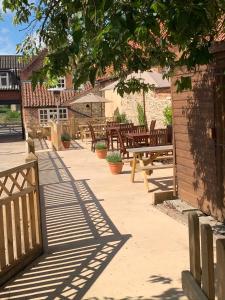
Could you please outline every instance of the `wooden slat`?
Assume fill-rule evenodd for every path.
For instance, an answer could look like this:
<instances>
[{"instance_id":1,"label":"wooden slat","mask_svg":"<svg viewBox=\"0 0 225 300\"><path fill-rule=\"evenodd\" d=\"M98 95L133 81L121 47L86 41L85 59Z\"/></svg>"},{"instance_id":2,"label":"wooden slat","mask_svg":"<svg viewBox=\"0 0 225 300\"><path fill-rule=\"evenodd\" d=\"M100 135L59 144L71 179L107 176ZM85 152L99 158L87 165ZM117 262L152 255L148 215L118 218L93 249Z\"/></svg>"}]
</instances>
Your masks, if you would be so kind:
<instances>
[{"instance_id":1,"label":"wooden slat","mask_svg":"<svg viewBox=\"0 0 225 300\"><path fill-rule=\"evenodd\" d=\"M183 271L182 274L182 286L184 293L188 298L190 300L208 300L208 299L201 289L199 285L196 283L195 279L189 271Z\"/></svg>"},{"instance_id":2,"label":"wooden slat","mask_svg":"<svg viewBox=\"0 0 225 300\"><path fill-rule=\"evenodd\" d=\"M5 205L6 204L10 201L12 201L18 199L18 198L30 193L35 190L35 187L29 187L24 189L20 192L17 192L12 195L9 198L8 196L1 199L0 198L1 205Z\"/></svg>"},{"instance_id":3,"label":"wooden slat","mask_svg":"<svg viewBox=\"0 0 225 300\"><path fill-rule=\"evenodd\" d=\"M17 259L19 259L21 257L22 253L21 239L22 235L21 226L21 221L20 210L19 203L20 199L19 198L14 201L14 207L15 223L16 241Z\"/></svg>"},{"instance_id":4,"label":"wooden slat","mask_svg":"<svg viewBox=\"0 0 225 300\"><path fill-rule=\"evenodd\" d=\"M189 233L189 245L190 265L190 270L192 274L196 281L199 285L200 287L201 281L201 275L200 256L200 246L199 227L199 222L198 215L195 213L189 213L188 217Z\"/></svg>"},{"instance_id":5,"label":"wooden slat","mask_svg":"<svg viewBox=\"0 0 225 300\"><path fill-rule=\"evenodd\" d=\"M213 235L211 227L209 224L202 224L201 227L201 247L202 267L202 289L208 298L210 300L214 300L215 298L214 276L214 269L213 248Z\"/></svg>"},{"instance_id":6,"label":"wooden slat","mask_svg":"<svg viewBox=\"0 0 225 300\"><path fill-rule=\"evenodd\" d=\"M30 217L31 233L31 237L32 247L33 247L37 244L36 227L35 212L34 197L34 193L29 193L28 198L29 196L29 201Z\"/></svg>"},{"instance_id":7,"label":"wooden slat","mask_svg":"<svg viewBox=\"0 0 225 300\"><path fill-rule=\"evenodd\" d=\"M28 221L27 206L26 195L21 197L22 209L22 216L23 230L24 246L24 250L26 254L29 249L29 234L28 225Z\"/></svg>"},{"instance_id":8,"label":"wooden slat","mask_svg":"<svg viewBox=\"0 0 225 300\"><path fill-rule=\"evenodd\" d=\"M217 294L218 300L224 300L225 298L225 286L224 282L225 276L225 239L219 239L216 241L217 259L217 265L216 269L217 275Z\"/></svg>"},{"instance_id":9,"label":"wooden slat","mask_svg":"<svg viewBox=\"0 0 225 300\"><path fill-rule=\"evenodd\" d=\"M6 264L5 245L5 237L4 228L3 217L3 213L2 206L0 206L0 266L2 271L5 268Z\"/></svg>"},{"instance_id":10,"label":"wooden slat","mask_svg":"<svg viewBox=\"0 0 225 300\"><path fill-rule=\"evenodd\" d=\"M0 172L0 178L3 177L8 176L8 175L16 172L19 171L26 169L32 168L33 167L35 162L33 161L28 163L27 163L13 168L5 170Z\"/></svg>"},{"instance_id":11,"label":"wooden slat","mask_svg":"<svg viewBox=\"0 0 225 300\"><path fill-rule=\"evenodd\" d=\"M12 222L11 202L10 201L6 206L5 204L6 218L6 222L7 234L8 252L8 260L9 264L12 264L14 260L13 242Z\"/></svg>"},{"instance_id":12,"label":"wooden slat","mask_svg":"<svg viewBox=\"0 0 225 300\"><path fill-rule=\"evenodd\" d=\"M36 223L37 239L37 243L42 246L43 241L42 240L42 234L41 221L41 217L40 200L39 183L39 174L38 167L38 163L36 160L34 167L34 178L35 176L34 182L37 184L35 185L36 189L34 195L35 203L34 201L35 206L36 216Z\"/></svg>"}]
</instances>

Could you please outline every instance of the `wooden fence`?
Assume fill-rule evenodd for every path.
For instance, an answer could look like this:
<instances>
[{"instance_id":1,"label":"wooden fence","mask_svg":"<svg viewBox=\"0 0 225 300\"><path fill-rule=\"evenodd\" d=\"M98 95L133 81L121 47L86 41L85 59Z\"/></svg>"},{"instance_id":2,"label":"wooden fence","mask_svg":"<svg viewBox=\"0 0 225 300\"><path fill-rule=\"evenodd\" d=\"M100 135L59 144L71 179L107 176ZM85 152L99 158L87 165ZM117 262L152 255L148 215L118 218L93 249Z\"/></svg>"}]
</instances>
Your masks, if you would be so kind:
<instances>
[{"instance_id":1,"label":"wooden fence","mask_svg":"<svg viewBox=\"0 0 225 300\"><path fill-rule=\"evenodd\" d=\"M215 289L217 296L217 300L225 300L225 286L224 282L225 278L225 238L220 238L216 240L216 272L214 272L214 260L213 237L213 233L210 224L202 224L199 228L199 219L197 213L189 213L189 243L190 265L190 271L182 271L182 284L185 295L191 300L215 300ZM215 277L216 279L216 285L215 282Z\"/></svg>"},{"instance_id":2,"label":"wooden fence","mask_svg":"<svg viewBox=\"0 0 225 300\"><path fill-rule=\"evenodd\" d=\"M40 212L39 193L38 170L38 164L36 160L14 168L0 172L0 286L42 253L42 246L41 223Z\"/></svg>"}]
</instances>

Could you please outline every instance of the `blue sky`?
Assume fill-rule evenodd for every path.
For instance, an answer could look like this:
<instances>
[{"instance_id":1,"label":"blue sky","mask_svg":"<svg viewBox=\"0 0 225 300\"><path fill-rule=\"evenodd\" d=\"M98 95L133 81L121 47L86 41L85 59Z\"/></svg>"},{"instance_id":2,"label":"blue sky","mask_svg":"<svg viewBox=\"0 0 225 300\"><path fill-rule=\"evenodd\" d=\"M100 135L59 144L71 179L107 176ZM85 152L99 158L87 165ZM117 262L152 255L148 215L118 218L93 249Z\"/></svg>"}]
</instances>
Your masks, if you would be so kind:
<instances>
[{"instance_id":1,"label":"blue sky","mask_svg":"<svg viewBox=\"0 0 225 300\"><path fill-rule=\"evenodd\" d=\"M6 14L3 14L3 21L0 21L0 55L3 55L16 54L16 45L22 41L25 35L25 31L21 31L22 27L16 26L12 24L13 16L11 12L7 12ZM1 10L1 3L2 1L0 0L0 12Z\"/></svg>"}]
</instances>

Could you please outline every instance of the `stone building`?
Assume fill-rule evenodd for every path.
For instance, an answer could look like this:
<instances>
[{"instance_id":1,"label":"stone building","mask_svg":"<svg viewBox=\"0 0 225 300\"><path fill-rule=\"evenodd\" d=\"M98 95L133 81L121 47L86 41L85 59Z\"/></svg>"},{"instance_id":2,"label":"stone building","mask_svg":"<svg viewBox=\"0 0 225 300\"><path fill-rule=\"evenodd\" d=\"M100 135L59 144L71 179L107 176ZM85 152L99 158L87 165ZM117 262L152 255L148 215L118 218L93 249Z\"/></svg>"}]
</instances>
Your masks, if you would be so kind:
<instances>
[{"instance_id":1,"label":"stone building","mask_svg":"<svg viewBox=\"0 0 225 300\"><path fill-rule=\"evenodd\" d=\"M154 84L154 89L145 94L145 100L146 116L148 124L150 123L152 119L156 119L156 127L159 128L165 127L163 111L166 106L171 105L171 98L170 83L167 79L163 79L163 75L158 72L155 71L151 72L143 72L141 76L145 83ZM117 94L117 90L114 90L117 82L113 83L103 88L105 98L112 101L112 103L106 103L105 110L106 117L109 117L113 115L114 111L118 108L120 113L126 113L128 120L134 122L132 123L138 124L138 120L137 103L143 104L143 94L141 93L129 94L131 95L125 94L123 98ZM129 77L135 76L135 74L131 74ZM139 74L136 77L141 75Z\"/></svg>"}]
</instances>

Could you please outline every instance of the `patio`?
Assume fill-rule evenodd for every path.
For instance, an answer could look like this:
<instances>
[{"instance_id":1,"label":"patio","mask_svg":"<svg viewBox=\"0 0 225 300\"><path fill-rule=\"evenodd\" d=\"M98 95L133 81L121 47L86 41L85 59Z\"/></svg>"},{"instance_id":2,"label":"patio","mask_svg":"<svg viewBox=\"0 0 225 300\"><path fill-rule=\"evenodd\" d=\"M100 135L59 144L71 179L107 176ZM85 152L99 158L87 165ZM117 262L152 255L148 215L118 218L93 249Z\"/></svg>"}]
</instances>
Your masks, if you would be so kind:
<instances>
[{"instance_id":1,"label":"patio","mask_svg":"<svg viewBox=\"0 0 225 300\"><path fill-rule=\"evenodd\" d=\"M123 174L115 176L110 175L106 161L97 159L96 154L91 152L88 144L73 142L71 149L66 151L52 152L45 142L42 146L36 140L36 147L39 160L40 179L42 199L42 212L45 254L37 260L13 281L7 285L0 295L0 299L126 299L182 299L186 299L183 295L181 287L181 271L188 268L188 243L187 228L159 211L151 205L153 198L153 193L147 193L143 188L143 180L141 174L136 174L136 184L130 183L130 164L125 164ZM165 190L172 185L172 170L156 170L151 178L150 190Z\"/></svg>"}]
</instances>

